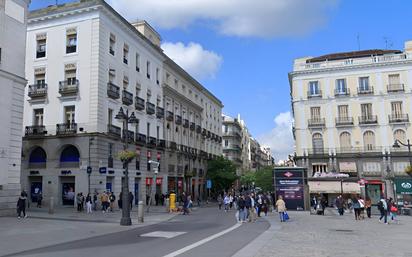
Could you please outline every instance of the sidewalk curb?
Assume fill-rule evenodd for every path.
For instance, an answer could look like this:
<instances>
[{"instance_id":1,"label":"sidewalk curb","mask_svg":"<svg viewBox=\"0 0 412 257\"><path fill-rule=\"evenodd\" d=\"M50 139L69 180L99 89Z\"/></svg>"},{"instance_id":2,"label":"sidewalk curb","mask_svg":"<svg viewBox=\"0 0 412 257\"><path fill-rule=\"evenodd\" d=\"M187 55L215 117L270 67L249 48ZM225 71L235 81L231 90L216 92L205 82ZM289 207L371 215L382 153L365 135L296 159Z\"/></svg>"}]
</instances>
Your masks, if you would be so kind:
<instances>
[{"instance_id":1,"label":"sidewalk curb","mask_svg":"<svg viewBox=\"0 0 412 257\"><path fill-rule=\"evenodd\" d=\"M275 222L276 215L274 216L270 215L272 216L268 216L262 217L269 222L270 226L269 228L251 242L241 249L235 253L232 257L247 257L256 256L263 247L268 244L275 234L275 232L280 230L281 226Z\"/></svg>"}]
</instances>

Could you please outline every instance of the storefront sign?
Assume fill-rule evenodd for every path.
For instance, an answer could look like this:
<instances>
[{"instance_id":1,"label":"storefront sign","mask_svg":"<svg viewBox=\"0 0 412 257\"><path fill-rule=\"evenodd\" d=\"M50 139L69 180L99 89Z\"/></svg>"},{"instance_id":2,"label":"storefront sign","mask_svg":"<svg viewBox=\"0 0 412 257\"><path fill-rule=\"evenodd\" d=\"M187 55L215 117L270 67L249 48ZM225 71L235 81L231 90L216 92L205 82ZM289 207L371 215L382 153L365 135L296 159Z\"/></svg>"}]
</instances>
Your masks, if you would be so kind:
<instances>
[{"instance_id":1,"label":"storefront sign","mask_svg":"<svg viewBox=\"0 0 412 257\"><path fill-rule=\"evenodd\" d=\"M412 195L412 179L395 179L396 191L397 194L410 195Z\"/></svg>"},{"instance_id":2,"label":"storefront sign","mask_svg":"<svg viewBox=\"0 0 412 257\"><path fill-rule=\"evenodd\" d=\"M162 178L156 178L156 185L162 185Z\"/></svg>"},{"instance_id":3,"label":"storefront sign","mask_svg":"<svg viewBox=\"0 0 412 257\"><path fill-rule=\"evenodd\" d=\"M70 170L62 170L61 173L61 175L67 175L72 174Z\"/></svg>"},{"instance_id":4,"label":"storefront sign","mask_svg":"<svg viewBox=\"0 0 412 257\"><path fill-rule=\"evenodd\" d=\"M276 195L277 197L282 195L286 203L286 205L289 209L304 208L304 169L298 168L293 168L287 169L283 168L279 168L274 170L275 185Z\"/></svg>"},{"instance_id":5,"label":"storefront sign","mask_svg":"<svg viewBox=\"0 0 412 257\"><path fill-rule=\"evenodd\" d=\"M107 172L107 168L105 167L100 167L99 170L100 175L101 174L105 174Z\"/></svg>"},{"instance_id":6,"label":"storefront sign","mask_svg":"<svg viewBox=\"0 0 412 257\"><path fill-rule=\"evenodd\" d=\"M153 182L153 178L146 178L146 185L151 185Z\"/></svg>"},{"instance_id":7,"label":"storefront sign","mask_svg":"<svg viewBox=\"0 0 412 257\"><path fill-rule=\"evenodd\" d=\"M30 171L30 175L39 175L39 171Z\"/></svg>"},{"instance_id":8,"label":"storefront sign","mask_svg":"<svg viewBox=\"0 0 412 257\"><path fill-rule=\"evenodd\" d=\"M157 152L157 160L159 161L161 158L161 152Z\"/></svg>"},{"instance_id":9,"label":"storefront sign","mask_svg":"<svg viewBox=\"0 0 412 257\"><path fill-rule=\"evenodd\" d=\"M179 179L178 182L178 188L182 188L183 184L183 181Z\"/></svg>"},{"instance_id":10,"label":"storefront sign","mask_svg":"<svg viewBox=\"0 0 412 257\"><path fill-rule=\"evenodd\" d=\"M349 173L356 173L357 171L356 167L356 163L354 162L340 162L339 164L339 168L340 172Z\"/></svg>"}]
</instances>

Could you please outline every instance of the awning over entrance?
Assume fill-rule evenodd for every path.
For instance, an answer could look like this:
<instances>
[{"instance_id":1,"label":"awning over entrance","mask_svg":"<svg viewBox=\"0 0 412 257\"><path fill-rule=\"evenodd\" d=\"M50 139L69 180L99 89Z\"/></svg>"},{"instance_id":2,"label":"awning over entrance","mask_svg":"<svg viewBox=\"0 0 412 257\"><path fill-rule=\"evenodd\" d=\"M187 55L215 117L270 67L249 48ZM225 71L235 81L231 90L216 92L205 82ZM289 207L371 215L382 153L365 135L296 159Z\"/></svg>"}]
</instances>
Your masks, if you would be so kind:
<instances>
[{"instance_id":1,"label":"awning over entrance","mask_svg":"<svg viewBox=\"0 0 412 257\"><path fill-rule=\"evenodd\" d=\"M312 193L327 193L340 194L341 192L341 181L308 181L309 188L309 192ZM343 193L346 194L360 194L360 187L358 183L354 182L347 182L343 181L342 183Z\"/></svg>"},{"instance_id":2,"label":"awning over entrance","mask_svg":"<svg viewBox=\"0 0 412 257\"><path fill-rule=\"evenodd\" d=\"M398 178L400 179L395 179L396 193L399 194L408 195L412 195L412 179L408 178Z\"/></svg>"}]
</instances>

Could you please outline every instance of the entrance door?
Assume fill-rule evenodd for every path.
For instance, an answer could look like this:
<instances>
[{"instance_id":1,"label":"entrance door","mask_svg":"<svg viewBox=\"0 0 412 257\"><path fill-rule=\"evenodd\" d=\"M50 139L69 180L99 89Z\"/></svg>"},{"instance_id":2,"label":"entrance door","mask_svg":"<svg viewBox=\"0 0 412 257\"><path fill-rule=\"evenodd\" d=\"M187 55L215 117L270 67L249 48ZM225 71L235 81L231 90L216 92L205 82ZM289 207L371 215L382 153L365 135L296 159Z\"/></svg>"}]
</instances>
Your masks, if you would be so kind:
<instances>
[{"instance_id":1,"label":"entrance door","mask_svg":"<svg viewBox=\"0 0 412 257\"><path fill-rule=\"evenodd\" d=\"M381 184L367 184L366 187L366 194L371 200L373 205L376 205L380 200L381 194L382 196L382 191Z\"/></svg>"},{"instance_id":2,"label":"entrance door","mask_svg":"<svg viewBox=\"0 0 412 257\"><path fill-rule=\"evenodd\" d=\"M31 182L31 187L30 194L32 203L33 202L37 202L38 198L38 197L42 192L42 182Z\"/></svg>"},{"instance_id":3,"label":"entrance door","mask_svg":"<svg viewBox=\"0 0 412 257\"><path fill-rule=\"evenodd\" d=\"M75 183L62 183L62 204L65 205L74 205L75 193Z\"/></svg>"}]
</instances>

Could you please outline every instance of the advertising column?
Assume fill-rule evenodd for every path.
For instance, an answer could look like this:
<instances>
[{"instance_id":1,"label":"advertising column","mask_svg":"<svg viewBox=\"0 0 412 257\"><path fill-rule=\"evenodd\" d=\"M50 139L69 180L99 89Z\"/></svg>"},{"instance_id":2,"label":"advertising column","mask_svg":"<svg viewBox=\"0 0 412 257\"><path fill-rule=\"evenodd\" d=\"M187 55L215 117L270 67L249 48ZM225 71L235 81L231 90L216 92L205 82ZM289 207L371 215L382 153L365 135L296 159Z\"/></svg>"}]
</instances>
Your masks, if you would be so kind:
<instances>
[{"instance_id":1,"label":"advertising column","mask_svg":"<svg viewBox=\"0 0 412 257\"><path fill-rule=\"evenodd\" d=\"M304 175L305 173L303 168L297 168L290 167L286 168L275 168L274 173L275 185L276 199L280 195L282 195L288 209L293 210L303 210L305 207L305 195L304 191L305 179Z\"/></svg>"}]
</instances>

